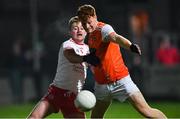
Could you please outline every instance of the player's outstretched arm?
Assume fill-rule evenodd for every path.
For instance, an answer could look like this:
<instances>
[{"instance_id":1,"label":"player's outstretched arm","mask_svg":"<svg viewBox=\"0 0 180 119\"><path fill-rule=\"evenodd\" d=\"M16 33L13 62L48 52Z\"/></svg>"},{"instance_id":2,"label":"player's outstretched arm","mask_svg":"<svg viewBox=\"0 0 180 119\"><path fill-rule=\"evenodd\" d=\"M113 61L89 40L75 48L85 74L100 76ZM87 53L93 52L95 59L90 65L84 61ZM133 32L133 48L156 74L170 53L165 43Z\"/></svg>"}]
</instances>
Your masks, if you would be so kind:
<instances>
[{"instance_id":1,"label":"player's outstretched arm","mask_svg":"<svg viewBox=\"0 0 180 119\"><path fill-rule=\"evenodd\" d=\"M64 51L64 55L71 63L75 63L88 62L86 63L90 64L94 66L98 66L96 65L100 64L100 60L95 54L95 52L91 52L91 53L84 56L81 56L77 55L73 49L68 49Z\"/></svg>"},{"instance_id":2,"label":"player's outstretched arm","mask_svg":"<svg viewBox=\"0 0 180 119\"><path fill-rule=\"evenodd\" d=\"M67 49L65 50L64 51L64 56L70 61L68 62L75 63L79 63L83 62L83 60L82 56L77 55L74 50L75 49Z\"/></svg>"},{"instance_id":3,"label":"player's outstretched arm","mask_svg":"<svg viewBox=\"0 0 180 119\"><path fill-rule=\"evenodd\" d=\"M109 35L109 39L113 42L117 43L118 44L122 47L131 51L140 55L141 55L141 51L140 47L136 44L131 43L129 40L122 36L118 34L114 33L113 33Z\"/></svg>"}]
</instances>

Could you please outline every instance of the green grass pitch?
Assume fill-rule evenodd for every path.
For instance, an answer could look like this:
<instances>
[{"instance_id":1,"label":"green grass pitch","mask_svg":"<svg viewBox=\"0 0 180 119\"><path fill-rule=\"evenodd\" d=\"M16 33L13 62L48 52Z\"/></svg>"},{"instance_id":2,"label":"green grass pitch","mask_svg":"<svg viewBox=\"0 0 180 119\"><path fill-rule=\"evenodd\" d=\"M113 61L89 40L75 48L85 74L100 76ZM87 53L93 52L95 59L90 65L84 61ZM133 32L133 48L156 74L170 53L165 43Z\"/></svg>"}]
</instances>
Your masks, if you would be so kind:
<instances>
[{"instance_id":1,"label":"green grass pitch","mask_svg":"<svg viewBox=\"0 0 180 119\"><path fill-rule=\"evenodd\" d=\"M106 113L105 116L105 118L143 118L140 114L136 112L136 111L130 104L126 102L122 103L115 101L114 100L112 104ZM0 106L0 118L26 118L35 105L34 103L27 103L29 104L17 105ZM151 102L148 102L151 106L159 109L164 112L167 116L169 118L180 118L180 102L170 102L160 101L156 102L155 101ZM53 114L47 117L48 118L62 118L62 115L58 113L57 114ZM87 112L87 118L89 118L90 114L90 112Z\"/></svg>"}]
</instances>

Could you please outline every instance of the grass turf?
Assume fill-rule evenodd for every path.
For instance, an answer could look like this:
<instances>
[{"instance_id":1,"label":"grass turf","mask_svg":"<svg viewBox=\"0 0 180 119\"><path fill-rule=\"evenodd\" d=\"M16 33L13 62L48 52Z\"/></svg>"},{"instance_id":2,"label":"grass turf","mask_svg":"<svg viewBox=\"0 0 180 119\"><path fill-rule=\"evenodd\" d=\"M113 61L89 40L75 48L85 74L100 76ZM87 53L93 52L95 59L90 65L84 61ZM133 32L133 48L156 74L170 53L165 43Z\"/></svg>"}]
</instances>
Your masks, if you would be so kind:
<instances>
[{"instance_id":1,"label":"grass turf","mask_svg":"<svg viewBox=\"0 0 180 119\"><path fill-rule=\"evenodd\" d=\"M105 116L105 118L143 118L130 104L126 102L124 103L120 103L114 100L112 104L106 113ZM12 105L0 106L0 118L26 118L35 105L34 103L29 103L25 104L17 105ZM148 103L153 107L157 108L164 112L167 116L169 118L180 118L180 110L179 112L180 107L180 103L178 102L162 102L158 101L158 102L153 101ZM48 118L62 118L62 115L58 113L57 114L53 114L47 117ZM87 118L89 118L90 112L87 112Z\"/></svg>"}]
</instances>

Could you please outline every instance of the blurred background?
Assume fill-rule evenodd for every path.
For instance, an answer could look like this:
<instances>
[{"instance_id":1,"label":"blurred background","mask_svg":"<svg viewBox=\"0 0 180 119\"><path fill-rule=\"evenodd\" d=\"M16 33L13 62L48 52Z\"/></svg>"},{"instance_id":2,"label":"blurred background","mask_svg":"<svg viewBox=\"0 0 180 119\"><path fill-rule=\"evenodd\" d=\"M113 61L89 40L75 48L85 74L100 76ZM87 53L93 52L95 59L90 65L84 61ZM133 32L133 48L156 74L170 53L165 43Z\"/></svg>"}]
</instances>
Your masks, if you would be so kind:
<instances>
[{"instance_id":1,"label":"blurred background","mask_svg":"<svg viewBox=\"0 0 180 119\"><path fill-rule=\"evenodd\" d=\"M20 104L28 102L38 101L44 94L55 75L59 48L62 42L69 38L68 31L68 22L71 17L75 15L78 6L85 4L92 4L96 9L98 20L112 25L116 32L124 36L133 42L139 44L142 49L142 56L140 57L122 49L124 60L128 67L134 81L139 87L141 89L147 100L157 100L180 101L180 69L179 65L180 61L180 37L179 33L180 29L180 8L178 5L176 0L93 0L89 1L83 0L74 0L70 1L66 0L1 0L0 3L0 81L0 105L16 104ZM91 88L93 84L92 80L88 80L90 84L87 88ZM90 73L88 77L92 77Z\"/></svg>"}]
</instances>

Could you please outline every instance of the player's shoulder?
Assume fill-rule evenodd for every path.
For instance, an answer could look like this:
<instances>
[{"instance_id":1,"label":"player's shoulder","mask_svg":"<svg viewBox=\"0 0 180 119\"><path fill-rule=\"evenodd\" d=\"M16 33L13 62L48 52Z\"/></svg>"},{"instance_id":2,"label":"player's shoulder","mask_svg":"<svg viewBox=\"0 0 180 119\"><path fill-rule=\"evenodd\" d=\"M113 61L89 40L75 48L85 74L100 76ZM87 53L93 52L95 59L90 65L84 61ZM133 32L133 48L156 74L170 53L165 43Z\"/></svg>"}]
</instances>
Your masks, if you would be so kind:
<instances>
[{"instance_id":1,"label":"player's shoulder","mask_svg":"<svg viewBox=\"0 0 180 119\"><path fill-rule=\"evenodd\" d=\"M72 38L70 38L70 39L64 42L63 45L64 46L66 46L79 47L79 46L82 47L80 46L85 47L83 46L88 47L88 45L84 43L80 44L79 44L72 40Z\"/></svg>"},{"instance_id":2,"label":"player's shoulder","mask_svg":"<svg viewBox=\"0 0 180 119\"><path fill-rule=\"evenodd\" d=\"M100 27L102 27L107 24L103 22L98 22L97 26Z\"/></svg>"},{"instance_id":3,"label":"player's shoulder","mask_svg":"<svg viewBox=\"0 0 180 119\"><path fill-rule=\"evenodd\" d=\"M97 26L97 30L108 29L113 27L109 24L102 22L98 22Z\"/></svg>"},{"instance_id":4,"label":"player's shoulder","mask_svg":"<svg viewBox=\"0 0 180 119\"><path fill-rule=\"evenodd\" d=\"M73 45L74 43L74 42L71 38L63 42L63 45Z\"/></svg>"},{"instance_id":5,"label":"player's shoulder","mask_svg":"<svg viewBox=\"0 0 180 119\"><path fill-rule=\"evenodd\" d=\"M106 24L107 23L102 22L98 22L97 26L97 30L101 30Z\"/></svg>"},{"instance_id":6,"label":"player's shoulder","mask_svg":"<svg viewBox=\"0 0 180 119\"><path fill-rule=\"evenodd\" d=\"M68 43L72 43L71 39L67 39L69 40L65 40L63 43L65 44Z\"/></svg>"},{"instance_id":7,"label":"player's shoulder","mask_svg":"<svg viewBox=\"0 0 180 119\"><path fill-rule=\"evenodd\" d=\"M63 45L62 43L63 48L67 49L68 48L73 48L75 45L73 41L71 40L73 39L69 39L65 41L64 40Z\"/></svg>"}]
</instances>

